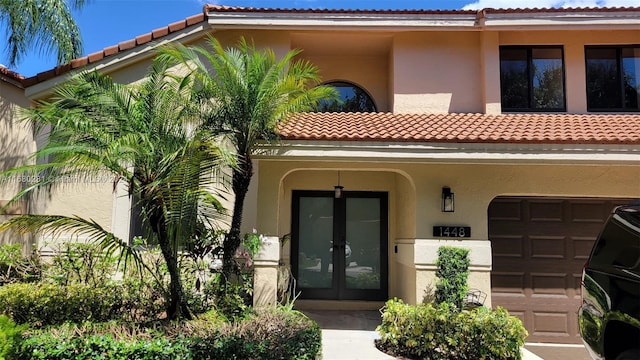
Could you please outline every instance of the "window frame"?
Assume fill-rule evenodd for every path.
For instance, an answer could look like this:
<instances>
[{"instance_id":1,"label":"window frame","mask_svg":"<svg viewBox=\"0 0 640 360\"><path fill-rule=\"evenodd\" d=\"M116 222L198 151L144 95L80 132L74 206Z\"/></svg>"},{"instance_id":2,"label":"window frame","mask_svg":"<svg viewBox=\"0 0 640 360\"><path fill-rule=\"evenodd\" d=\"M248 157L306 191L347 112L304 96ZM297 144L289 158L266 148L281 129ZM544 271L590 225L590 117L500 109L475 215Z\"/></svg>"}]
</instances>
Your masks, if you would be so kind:
<instances>
[{"instance_id":1,"label":"window frame","mask_svg":"<svg viewBox=\"0 0 640 360\"><path fill-rule=\"evenodd\" d=\"M500 45L499 48L500 97L501 103L501 112L567 112L566 82L566 72L564 46L562 45ZM562 78L562 100L563 106L556 108L537 108L533 107L534 97L534 91L533 80L534 76L532 63L533 59L532 53L534 49L560 49L560 54ZM503 94L502 84L503 80L502 61L502 49L511 50L526 50L527 56L527 67L526 71L527 75L528 107L522 108L505 108L502 100Z\"/></svg>"},{"instance_id":2,"label":"window frame","mask_svg":"<svg viewBox=\"0 0 640 360\"><path fill-rule=\"evenodd\" d=\"M369 113L375 113L379 112L378 107L374 98L369 91L368 91L363 87L351 81L345 80L329 80L331 81L326 81L321 84L324 86L335 86L335 84L344 85L354 88L356 88L363 92L367 96L371 103L373 107L373 111L369 111ZM329 111L318 111L321 112L331 112Z\"/></svg>"},{"instance_id":3,"label":"window frame","mask_svg":"<svg viewBox=\"0 0 640 360\"><path fill-rule=\"evenodd\" d=\"M623 49L640 49L640 44L611 44L607 45L584 45L584 52L585 76L585 96L587 111L590 112L640 112L640 105L636 108L624 108L624 102L625 92L624 85L625 83L623 79L622 53ZM604 108L591 107L589 104L588 73L588 63L587 53L589 49L604 49L615 50L616 54L617 77L619 82L620 96L618 100L618 107Z\"/></svg>"}]
</instances>

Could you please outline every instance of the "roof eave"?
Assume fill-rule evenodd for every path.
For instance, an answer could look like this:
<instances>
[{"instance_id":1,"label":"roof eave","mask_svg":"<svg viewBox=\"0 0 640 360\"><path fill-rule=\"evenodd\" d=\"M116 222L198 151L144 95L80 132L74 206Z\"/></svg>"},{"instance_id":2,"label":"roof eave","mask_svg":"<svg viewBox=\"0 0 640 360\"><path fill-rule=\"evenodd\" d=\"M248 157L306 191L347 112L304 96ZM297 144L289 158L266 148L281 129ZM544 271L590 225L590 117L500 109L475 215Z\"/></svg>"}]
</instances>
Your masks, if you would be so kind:
<instances>
[{"instance_id":1,"label":"roof eave","mask_svg":"<svg viewBox=\"0 0 640 360\"><path fill-rule=\"evenodd\" d=\"M539 12L517 13L485 13L480 16L480 25L488 30L528 30L537 28L562 30L565 29L598 29L602 28L611 29L640 29L640 11L631 11L619 12L605 11L601 12L591 11L583 12Z\"/></svg>"},{"instance_id":2,"label":"roof eave","mask_svg":"<svg viewBox=\"0 0 640 360\"><path fill-rule=\"evenodd\" d=\"M435 28L433 29L473 29L476 24L476 14L404 14L318 13L295 13L287 12L283 13L263 12L209 12L207 15L209 24L218 28L269 29L311 29L342 30L354 29L361 30L399 30L403 29L410 30Z\"/></svg>"},{"instance_id":3,"label":"roof eave","mask_svg":"<svg viewBox=\"0 0 640 360\"><path fill-rule=\"evenodd\" d=\"M640 165L640 149L635 145L587 144L573 143L558 144L548 143L473 143L441 142L335 141L285 140L275 145L265 145L253 158L257 160L288 161L310 161L319 162L350 161L384 163L440 163L546 165L605 165L636 166Z\"/></svg>"},{"instance_id":4,"label":"roof eave","mask_svg":"<svg viewBox=\"0 0 640 360\"><path fill-rule=\"evenodd\" d=\"M209 25L205 21L199 24L164 36L155 41L148 42L144 44L135 46L125 51L121 51L114 55L101 57L100 59L90 63L81 65L74 71L66 71L59 75L54 76L46 80L40 81L31 86L25 87L25 95L31 99L36 99L48 96L54 88L67 80L79 71L92 71L97 70L106 74L111 73L154 56L155 50L162 46L175 41L186 42L190 42L203 36L204 30L209 29ZM38 77L43 76L44 72L36 76ZM55 69L49 71L55 71Z\"/></svg>"},{"instance_id":5,"label":"roof eave","mask_svg":"<svg viewBox=\"0 0 640 360\"><path fill-rule=\"evenodd\" d=\"M272 9L242 9L238 11L227 10L220 12L211 9L206 14L208 23L215 27L251 29L276 29L371 30L519 30L542 29L596 29L600 28L615 29L637 29L640 25L640 11L633 9L609 9L605 11L596 11L589 9L581 11L573 9L562 11L554 9L550 10L506 11L486 9L472 13L468 11L434 12L362 12L296 11L288 10L276 11Z\"/></svg>"}]
</instances>

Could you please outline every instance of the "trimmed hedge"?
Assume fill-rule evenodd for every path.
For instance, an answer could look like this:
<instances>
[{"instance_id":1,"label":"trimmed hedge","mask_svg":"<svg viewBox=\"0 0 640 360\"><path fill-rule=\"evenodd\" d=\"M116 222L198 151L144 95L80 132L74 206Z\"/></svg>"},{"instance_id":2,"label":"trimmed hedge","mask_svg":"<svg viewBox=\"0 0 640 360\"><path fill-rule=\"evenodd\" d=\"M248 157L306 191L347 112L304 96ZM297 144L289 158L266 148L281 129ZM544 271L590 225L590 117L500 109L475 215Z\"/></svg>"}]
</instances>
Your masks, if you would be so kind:
<instances>
[{"instance_id":1,"label":"trimmed hedge","mask_svg":"<svg viewBox=\"0 0 640 360\"><path fill-rule=\"evenodd\" d=\"M442 303L437 305L427 304L412 305L404 304L401 300L393 299L386 303L382 316L382 323L377 329L382 338L376 342L379 349L388 353L413 359L474 359L521 359L521 351L527 332L518 318L509 315L505 309L499 307L495 310L479 307L472 310L459 311L452 304Z\"/></svg>"},{"instance_id":2,"label":"trimmed hedge","mask_svg":"<svg viewBox=\"0 0 640 360\"><path fill-rule=\"evenodd\" d=\"M0 286L0 314L4 314L10 317L18 324L28 323L34 327L38 327L61 324L65 322L71 322L80 323L86 321L102 322L115 318L122 309L121 289L116 286L105 286L96 288L86 285L77 284L65 286L43 283L17 283Z\"/></svg>"},{"instance_id":3,"label":"trimmed hedge","mask_svg":"<svg viewBox=\"0 0 640 360\"><path fill-rule=\"evenodd\" d=\"M321 348L321 331L316 323L297 311L270 310L259 312L249 319L238 323L222 323L205 319L200 319L179 323L159 324L146 328L140 328L130 324L88 324L81 326L67 324L60 327L34 331L21 343L17 360L49 359L54 360L79 359L207 359L246 359L250 360L267 359L315 359Z\"/></svg>"},{"instance_id":4,"label":"trimmed hedge","mask_svg":"<svg viewBox=\"0 0 640 360\"><path fill-rule=\"evenodd\" d=\"M465 298L469 287L467 283L469 272L470 259L469 256L470 250L466 248L455 247L451 246L441 246L438 250L438 257L436 262L437 268L435 276L439 279L436 285L435 297L436 303L442 303L444 302L455 305L458 310L463 309Z\"/></svg>"}]
</instances>

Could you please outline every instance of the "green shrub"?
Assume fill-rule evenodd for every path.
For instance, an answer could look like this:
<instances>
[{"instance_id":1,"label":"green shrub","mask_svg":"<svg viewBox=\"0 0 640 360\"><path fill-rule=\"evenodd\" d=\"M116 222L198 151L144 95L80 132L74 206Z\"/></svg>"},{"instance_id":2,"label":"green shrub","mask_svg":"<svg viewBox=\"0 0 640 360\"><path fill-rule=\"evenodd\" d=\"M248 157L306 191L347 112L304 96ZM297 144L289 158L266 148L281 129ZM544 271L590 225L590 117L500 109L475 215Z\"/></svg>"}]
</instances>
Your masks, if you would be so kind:
<instances>
[{"instance_id":1,"label":"green shrub","mask_svg":"<svg viewBox=\"0 0 640 360\"><path fill-rule=\"evenodd\" d=\"M23 341L20 354L16 356L16 360L47 360L114 359L128 360L133 359L151 359L155 360L192 359L189 351L182 342L163 338L125 341L117 339L110 335L93 335L81 337L59 336L52 333L43 333L31 337Z\"/></svg>"},{"instance_id":2,"label":"green shrub","mask_svg":"<svg viewBox=\"0 0 640 360\"><path fill-rule=\"evenodd\" d=\"M518 318L509 315L504 308L493 310L482 307L471 310L459 311L450 304L442 303L437 305L421 304L414 306L405 304L400 300L395 299L387 301L382 316L382 324L376 329L381 335L381 339L377 341L377 345L381 350L397 356L402 356L414 359L515 359L521 359L521 351L527 332Z\"/></svg>"},{"instance_id":3,"label":"green shrub","mask_svg":"<svg viewBox=\"0 0 640 360\"><path fill-rule=\"evenodd\" d=\"M284 311L280 309L258 311L249 319L235 323L225 323L221 321L221 315L211 311L192 321L180 322L157 322L144 327L130 323L116 322L101 324L86 323L81 325L65 324L61 326L31 331L22 342L17 359L33 360L38 359L194 359L202 360L213 359L245 359L250 360L295 359L306 360L315 359L321 348L321 331L316 323L297 311Z\"/></svg>"},{"instance_id":4,"label":"green shrub","mask_svg":"<svg viewBox=\"0 0 640 360\"><path fill-rule=\"evenodd\" d=\"M469 258L469 249L449 246L443 246L438 249L438 258L436 262L437 267L436 274L438 278L435 294L436 303L447 303L452 304L458 309L462 309L468 288L467 279L468 281L470 259Z\"/></svg>"},{"instance_id":5,"label":"green shrub","mask_svg":"<svg viewBox=\"0 0 640 360\"><path fill-rule=\"evenodd\" d=\"M123 310L121 296L122 288L115 285L92 287L78 284L65 286L43 283L15 283L0 287L0 312L9 316L18 324L28 323L35 327L60 324L68 321L78 323L85 321L106 321L113 318L117 318L119 314Z\"/></svg>"},{"instance_id":6,"label":"green shrub","mask_svg":"<svg viewBox=\"0 0 640 360\"><path fill-rule=\"evenodd\" d=\"M191 322L191 330L182 330L194 359L246 359L250 360L271 359L295 359L306 360L315 359L321 348L321 331L317 323L297 311L287 311L280 309L264 310L259 311L248 319L234 323L230 323L217 327L213 332L205 326L194 326ZM214 331L216 335L211 335Z\"/></svg>"},{"instance_id":7,"label":"green shrub","mask_svg":"<svg viewBox=\"0 0 640 360\"><path fill-rule=\"evenodd\" d=\"M22 253L22 244L6 244L4 245L0 245L0 285L17 282L31 282L40 280L42 276L43 266L37 253L29 257L24 257Z\"/></svg>"},{"instance_id":8,"label":"green shrub","mask_svg":"<svg viewBox=\"0 0 640 360\"><path fill-rule=\"evenodd\" d=\"M85 285L98 286L110 280L116 271L117 259L106 255L101 246L95 243L79 243L70 241L62 243L58 246L57 253L54 257L52 263L47 272L47 276L61 285L67 285L77 283Z\"/></svg>"},{"instance_id":9,"label":"green shrub","mask_svg":"<svg viewBox=\"0 0 640 360\"><path fill-rule=\"evenodd\" d=\"M22 337L22 333L27 327L23 325L17 325L8 317L4 315L0 315L0 360L7 359L14 355L18 345L20 342Z\"/></svg>"},{"instance_id":10,"label":"green shrub","mask_svg":"<svg viewBox=\"0 0 640 360\"><path fill-rule=\"evenodd\" d=\"M237 327L240 337L256 344L257 351L260 359L315 359L321 348L321 331L317 323L296 310L286 311L275 309L264 309L251 319L239 323Z\"/></svg>"}]
</instances>

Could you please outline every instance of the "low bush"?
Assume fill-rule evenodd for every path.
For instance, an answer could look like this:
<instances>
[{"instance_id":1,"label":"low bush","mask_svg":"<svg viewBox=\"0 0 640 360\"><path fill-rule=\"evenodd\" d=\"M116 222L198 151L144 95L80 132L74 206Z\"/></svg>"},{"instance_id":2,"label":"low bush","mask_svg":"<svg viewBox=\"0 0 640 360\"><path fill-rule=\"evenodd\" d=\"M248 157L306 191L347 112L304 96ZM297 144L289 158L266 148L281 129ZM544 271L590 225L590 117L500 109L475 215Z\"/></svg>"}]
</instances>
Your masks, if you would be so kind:
<instances>
[{"instance_id":1,"label":"low bush","mask_svg":"<svg viewBox=\"0 0 640 360\"><path fill-rule=\"evenodd\" d=\"M237 323L235 327L238 337L255 344L259 355L258 359L314 359L321 348L321 331L317 323L298 311L266 310L260 311L253 317L246 321Z\"/></svg>"},{"instance_id":2,"label":"low bush","mask_svg":"<svg viewBox=\"0 0 640 360\"><path fill-rule=\"evenodd\" d=\"M7 315L19 324L28 323L34 327L61 324L67 321L77 323L88 321L94 321L99 322L117 318L119 313L123 310L121 296L122 290L115 285L109 286L105 285L96 288L85 285L76 284L67 286L43 283L16 283L0 286L0 313Z\"/></svg>"},{"instance_id":3,"label":"low bush","mask_svg":"<svg viewBox=\"0 0 640 360\"><path fill-rule=\"evenodd\" d=\"M130 323L85 324L81 325L67 324L54 328L34 330L26 334L15 359L24 360L47 359L163 359L246 359L250 360L293 359L315 359L321 348L321 331L316 323L297 311L265 310L256 313L248 319L237 323L223 323L220 315L210 312L195 320L183 322L165 322L150 324L144 327Z\"/></svg>"},{"instance_id":4,"label":"low bush","mask_svg":"<svg viewBox=\"0 0 640 360\"><path fill-rule=\"evenodd\" d=\"M520 320L512 316L503 308L493 310L482 307L471 310L460 311L450 304L444 303L436 305L428 304L408 305L397 299L387 301L382 314L382 323L377 329L381 336L377 343L378 348L396 356L402 356L413 359L521 359L521 347L524 343L527 333Z\"/></svg>"},{"instance_id":5,"label":"low bush","mask_svg":"<svg viewBox=\"0 0 640 360\"><path fill-rule=\"evenodd\" d=\"M56 255L53 257L51 266L47 270L47 277L61 285L68 285L78 283L85 285L98 286L110 280L116 271L117 265L117 259L106 254L100 245L93 243L78 243L69 241L56 246Z\"/></svg>"},{"instance_id":6,"label":"low bush","mask_svg":"<svg viewBox=\"0 0 640 360\"><path fill-rule=\"evenodd\" d=\"M41 279L44 267L37 253L33 254L28 257L24 257L22 253L22 244L5 244L0 246L0 287L4 284L19 282L33 282Z\"/></svg>"},{"instance_id":7,"label":"low bush","mask_svg":"<svg viewBox=\"0 0 640 360\"><path fill-rule=\"evenodd\" d=\"M21 333L26 329L26 325L17 325L8 317L4 315L0 315L0 360L8 359L12 357L15 353L17 351L17 347L21 339Z\"/></svg>"}]
</instances>

